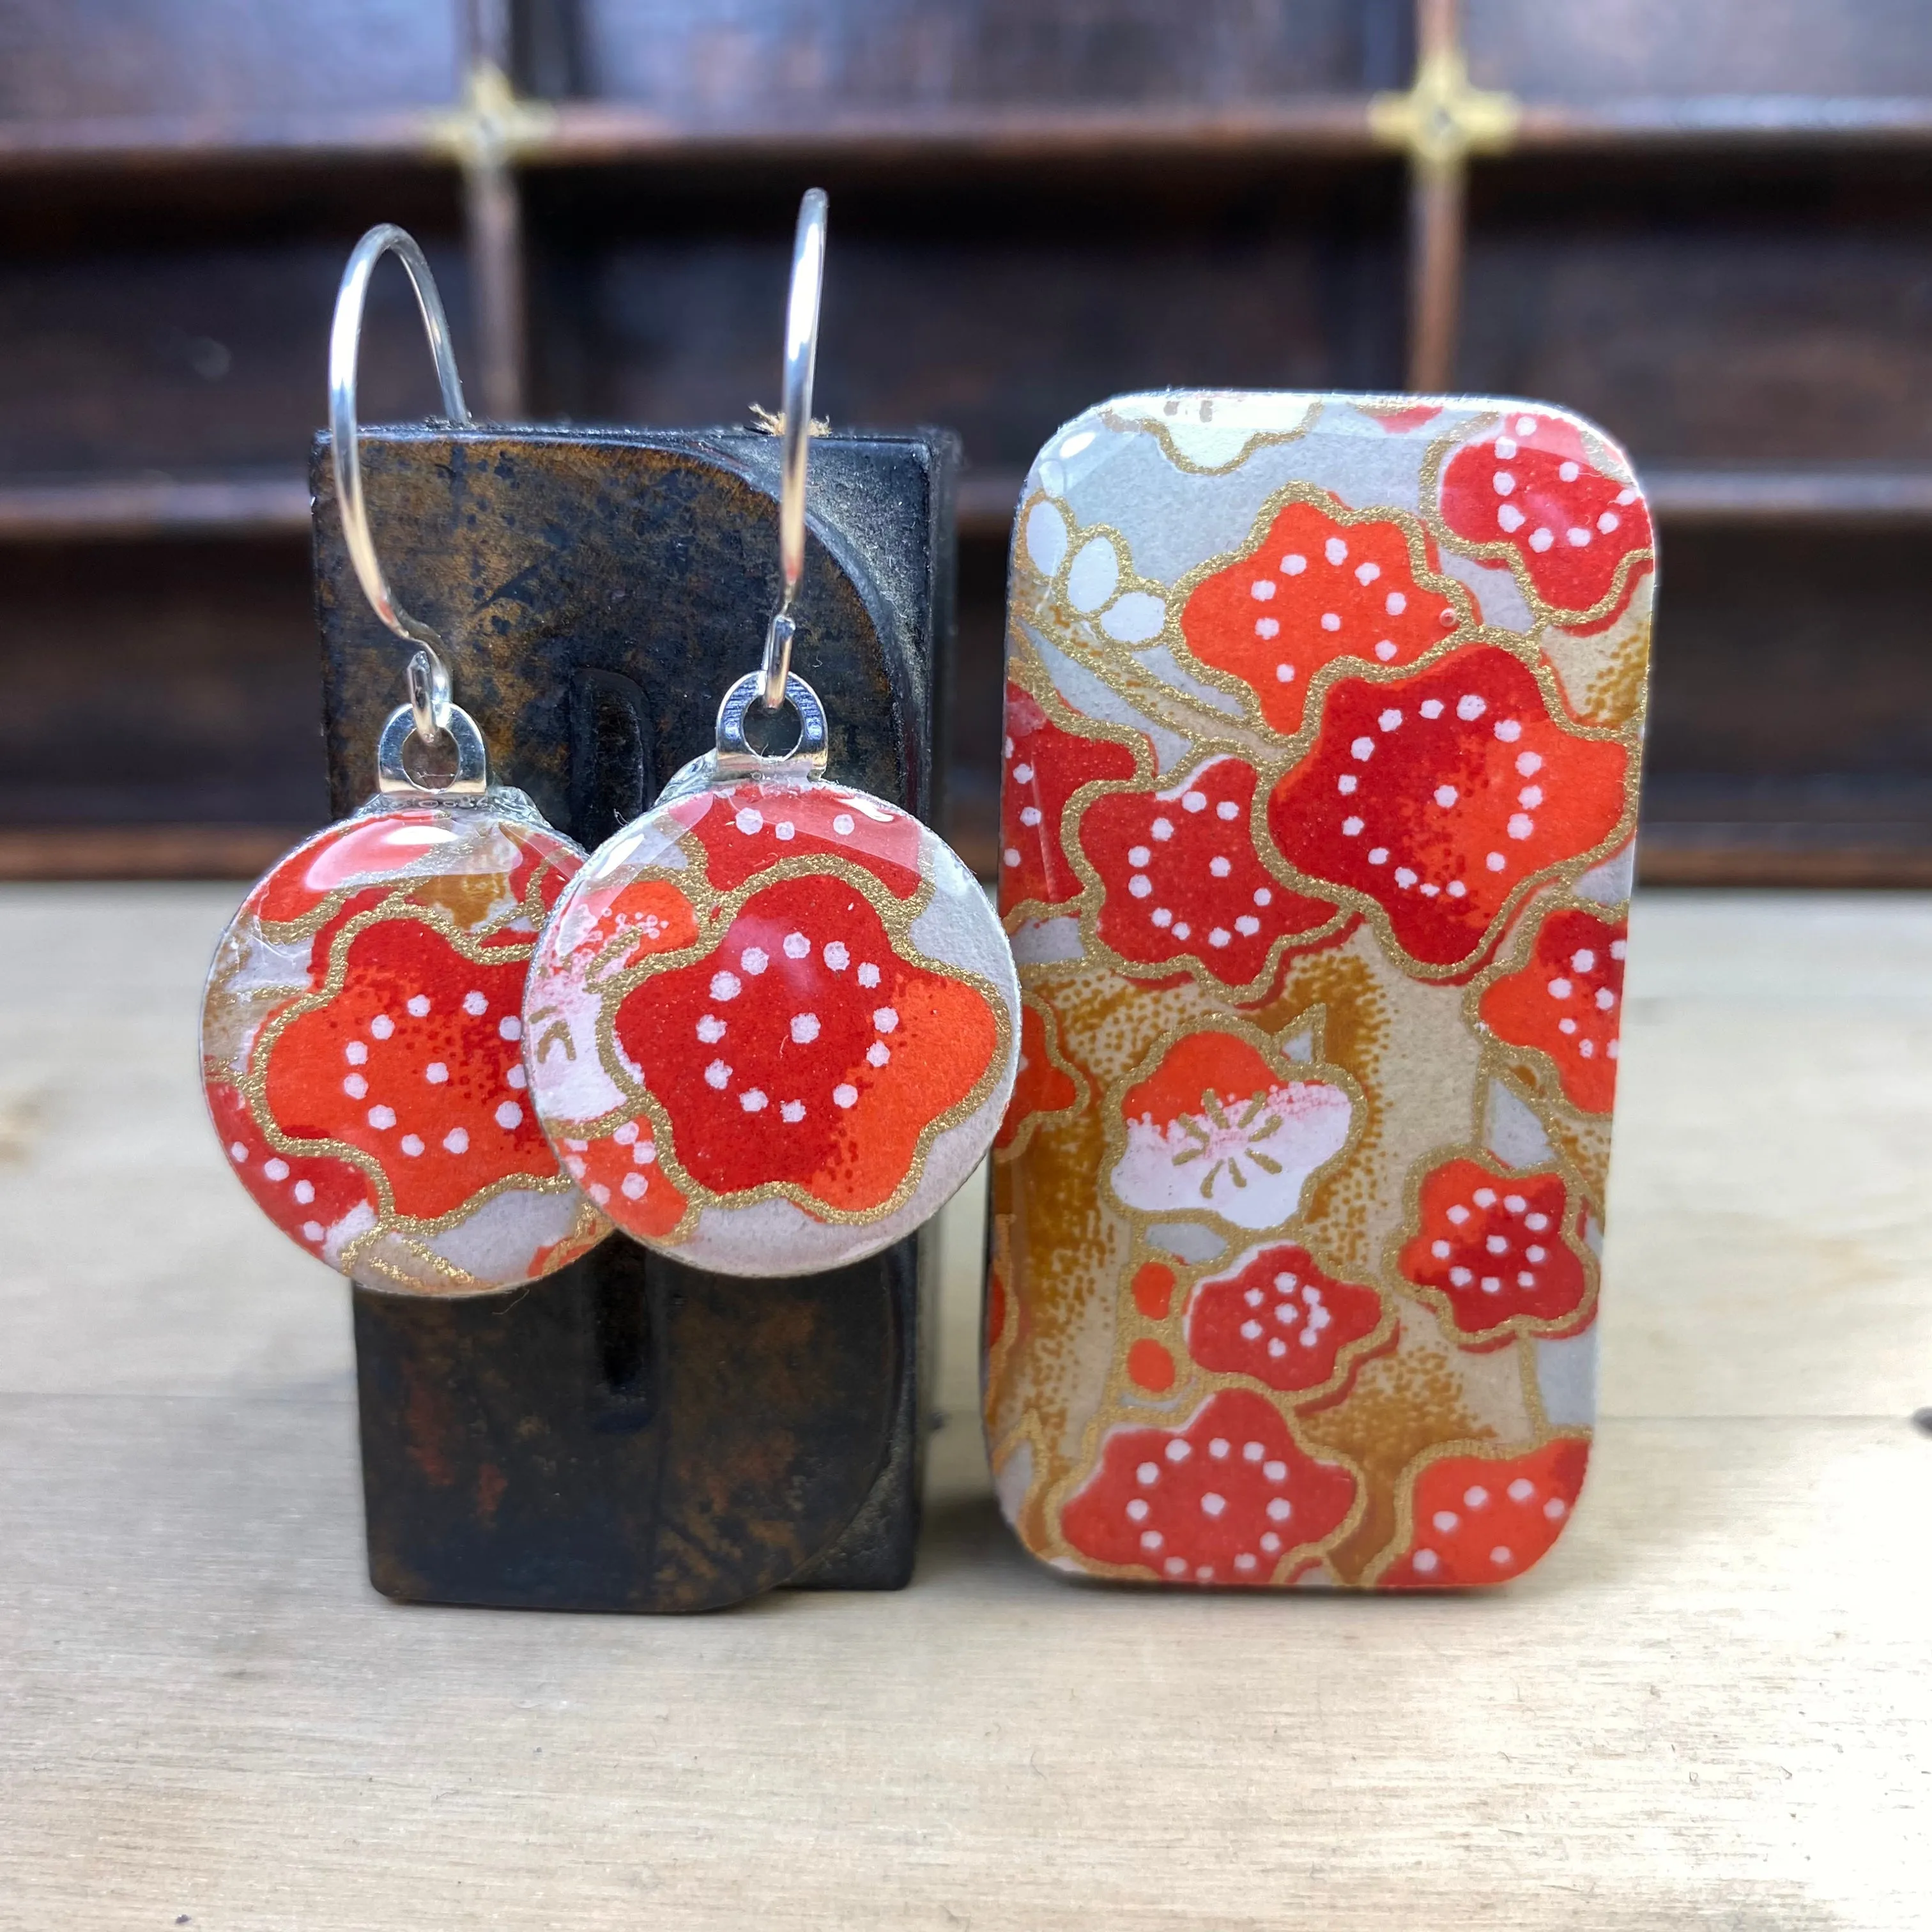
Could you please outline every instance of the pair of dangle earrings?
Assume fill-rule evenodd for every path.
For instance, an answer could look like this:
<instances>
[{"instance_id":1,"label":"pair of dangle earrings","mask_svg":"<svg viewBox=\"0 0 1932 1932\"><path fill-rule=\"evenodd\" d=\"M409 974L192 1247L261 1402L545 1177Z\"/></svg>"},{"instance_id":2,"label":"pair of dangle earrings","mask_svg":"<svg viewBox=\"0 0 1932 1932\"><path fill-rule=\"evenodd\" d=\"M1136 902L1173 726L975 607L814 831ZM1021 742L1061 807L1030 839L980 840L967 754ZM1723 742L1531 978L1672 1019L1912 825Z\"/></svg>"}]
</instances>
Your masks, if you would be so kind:
<instances>
[{"instance_id":1,"label":"pair of dangle earrings","mask_svg":"<svg viewBox=\"0 0 1932 1932\"><path fill-rule=\"evenodd\" d=\"M202 1006L202 1074L210 1112L232 1165L263 1212L302 1247L367 1286L438 1295L488 1292L541 1279L616 1230L699 1268L742 1276L795 1275L864 1258L913 1230L950 1198L992 1143L1018 1067L1019 991L1005 938L978 884L942 841L906 812L828 776L828 721L816 693L789 666L805 554L806 476L826 203L814 190L801 207L787 312L779 514L783 594L759 666L725 692L712 748L683 767L649 809L589 857L514 787L492 783L482 733L453 698L442 639L392 597L370 532L358 455L355 379L365 290L380 257L394 252L413 284L451 424L470 426L442 309L421 250L394 226L365 235L345 269L330 340L331 451L338 506L356 576L377 616L412 647L408 694L380 733L376 795L282 858L250 891L219 943ZM791 727L796 742L774 754L752 741Z\"/></svg>"}]
</instances>

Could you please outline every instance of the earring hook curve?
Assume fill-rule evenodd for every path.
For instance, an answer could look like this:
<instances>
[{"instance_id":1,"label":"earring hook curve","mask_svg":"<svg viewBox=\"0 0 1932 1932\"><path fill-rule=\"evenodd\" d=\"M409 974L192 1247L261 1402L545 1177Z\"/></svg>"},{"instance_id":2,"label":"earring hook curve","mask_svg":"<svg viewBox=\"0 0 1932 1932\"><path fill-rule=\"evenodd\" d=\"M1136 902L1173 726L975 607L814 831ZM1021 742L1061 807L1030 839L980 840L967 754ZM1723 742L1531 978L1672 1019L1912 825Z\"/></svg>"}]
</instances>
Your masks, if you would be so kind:
<instances>
[{"instance_id":1,"label":"earring hook curve","mask_svg":"<svg viewBox=\"0 0 1932 1932\"><path fill-rule=\"evenodd\" d=\"M447 419L458 428L470 424L445 310L427 260L412 236L395 224L383 224L368 230L352 250L340 280L329 334L328 385L332 470L346 546L363 592L376 615L394 634L418 647L407 668L410 706L417 738L427 745L442 738L448 730L452 712L451 682L440 634L406 611L393 597L376 550L368 518L360 458L356 389L359 349L368 289L373 272L385 254L394 254L408 275L429 342Z\"/></svg>"},{"instance_id":2,"label":"earring hook curve","mask_svg":"<svg viewBox=\"0 0 1932 1932\"><path fill-rule=\"evenodd\" d=\"M759 703L768 710L784 704L795 622L790 611L802 578L805 549L806 484L828 207L825 191L812 188L802 198L796 230L787 307L782 393L780 542L782 599L768 627L759 682Z\"/></svg>"}]
</instances>

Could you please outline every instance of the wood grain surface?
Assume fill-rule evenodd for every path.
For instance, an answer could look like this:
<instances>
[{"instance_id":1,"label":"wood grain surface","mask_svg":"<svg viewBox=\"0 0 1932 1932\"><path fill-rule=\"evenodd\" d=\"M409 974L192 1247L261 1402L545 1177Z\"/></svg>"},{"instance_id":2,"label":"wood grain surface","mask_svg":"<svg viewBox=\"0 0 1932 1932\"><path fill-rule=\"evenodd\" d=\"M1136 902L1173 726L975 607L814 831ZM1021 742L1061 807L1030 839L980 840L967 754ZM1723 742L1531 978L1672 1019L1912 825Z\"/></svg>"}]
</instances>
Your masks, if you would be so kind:
<instances>
[{"instance_id":1,"label":"wood grain surface","mask_svg":"<svg viewBox=\"0 0 1932 1932\"><path fill-rule=\"evenodd\" d=\"M1501 1594L1405 1600L1164 1594L1069 1586L1021 1556L991 1504L975 1423L977 1202L952 1209L942 1396L920 1574L902 1595L780 1596L714 1618L652 1620L398 1608L364 1581L346 1295L251 1212L200 1118L190 1022L203 961L235 895L226 887L15 886L0 894L0 1926L275 1928L1900 1928L1922 1925L1932 1793L1932 1439L1910 1423L1932 1383L1932 896L1652 894L1638 900L1605 1313L1604 1423L1576 1526L1540 1570Z\"/></svg>"}]
</instances>

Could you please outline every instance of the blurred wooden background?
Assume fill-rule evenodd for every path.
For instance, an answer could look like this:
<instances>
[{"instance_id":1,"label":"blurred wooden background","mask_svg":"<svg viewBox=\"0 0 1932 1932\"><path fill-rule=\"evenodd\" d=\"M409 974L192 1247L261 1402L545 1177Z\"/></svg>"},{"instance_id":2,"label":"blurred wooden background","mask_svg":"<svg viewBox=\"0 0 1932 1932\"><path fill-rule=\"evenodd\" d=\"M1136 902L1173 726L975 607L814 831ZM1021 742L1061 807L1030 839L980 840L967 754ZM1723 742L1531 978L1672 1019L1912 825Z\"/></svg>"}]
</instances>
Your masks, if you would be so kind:
<instances>
[{"instance_id":1,"label":"blurred wooden background","mask_svg":"<svg viewBox=\"0 0 1932 1932\"><path fill-rule=\"evenodd\" d=\"M1634 449L1659 507L1665 550L1645 869L1654 880L1932 883L1932 647L1918 572L1932 521L1932 10L1916 0L0 0L0 875L248 874L325 814L306 538L305 445L322 416L326 325L344 252L378 218L412 227L438 269L479 416L681 424L738 421L774 396L786 244L800 188L818 180L834 197L820 407L845 424L952 425L966 439L953 836L982 865L992 851L1004 540L1021 472L1057 423L1109 392L1164 384L1483 388L1555 399L1594 416ZM426 412L435 393L400 277L382 276L363 376L365 421Z\"/></svg>"}]
</instances>

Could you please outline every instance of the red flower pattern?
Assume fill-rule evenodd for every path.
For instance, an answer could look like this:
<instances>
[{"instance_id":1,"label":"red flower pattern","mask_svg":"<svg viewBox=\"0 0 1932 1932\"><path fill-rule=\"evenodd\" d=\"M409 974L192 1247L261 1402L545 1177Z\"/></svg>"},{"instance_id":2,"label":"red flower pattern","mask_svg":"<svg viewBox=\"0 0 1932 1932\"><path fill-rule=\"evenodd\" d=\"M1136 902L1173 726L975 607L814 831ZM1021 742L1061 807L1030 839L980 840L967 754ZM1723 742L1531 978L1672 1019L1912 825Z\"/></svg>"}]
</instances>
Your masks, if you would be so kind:
<instances>
[{"instance_id":1,"label":"red flower pattern","mask_svg":"<svg viewBox=\"0 0 1932 1932\"><path fill-rule=\"evenodd\" d=\"M626 1054L650 1069L651 1089L669 1115L676 1162L698 1185L724 1197L771 1182L788 1183L834 1211L860 1213L882 1206L905 1180L926 1130L968 1095L995 1058L998 1027L989 1002L976 987L901 959L878 914L860 892L834 876L787 878L751 894L704 958L646 980L618 1006L613 1029ZM625 1226L627 1204L616 1196L605 1210Z\"/></svg>"},{"instance_id":2,"label":"red flower pattern","mask_svg":"<svg viewBox=\"0 0 1932 1932\"><path fill-rule=\"evenodd\" d=\"M1628 559L1651 548L1653 538L1648 512L1635 484L1594 467L1579 430L1569 422L1540 412L1514 410L1495 435L1457 449L1444 470L1441 493L1442 515L1450 531L1472 544L1505 543L1539 598L1573 628L1586 632L1606 626L1628 604L1647 562L1624 571ZM1597 610L1614 592L1614 602L1606 610Z\"/></svg>"},{"instance_id":3,"label":"red flower pattern","mask_svg":"<svg viewBox=\"0 0 1932 1932\"><path fill-rule=\"evenodd\" d=\"M662 1238L674 1231L686 1212L688 1202L658 1162L655 1134L647 1118L628 1120L596 1140L561 1138L556 1143L566 1171L601 1210L632 1233Z\"/></svg>"},{"instance_id":4,"label":"red flower pattern","mask_svg":"<svg viewBox=\"0 0 1932 1932\"><path fill-rule=\"evenodd\" d=\"M204 1083L216 1126L244 1184L271 1219L301 1245L338 1268L371 1270L416 1292L478 1293L537 1278L575 1258L605 1231L566 1189L530 1106L521 1055L520 1004L528 960L542 920L581 865L581 854L548 830L487 811L409 808L358 814L296 848L256 884L222 940L203 1014Z\"/></svg>"},{"instance_id":5,"label":"red flower pattern","mask_svg":"<svg viewBox=\"0 0 1932 1932\"><path fill-rule=\"evenodd\" d=\"M831 856L853 858L899 898L910 898L920 888L920 827L913 816L866 796L850 794L827 785L776 786L743 782L726 793L710 790L675 802L666 808L704 848L707 877L720 891L732 891L764 870L787 860Z\"/></svg>"},{"instance_id":6,"label":"red flower pattern","mask_svg":"<svg viewBox=\"0 0 1932 1932\"><path fill-rule=\"evenodd\" d=\"M1142 1570L1162 1580L1203 1584L1264 1585L1289 1580L1350 1514L1358 1480L1346 1467L1316 1460L1300 1447L1274 1404L1252 1391L1228 1389L1211 1396L1183 1428L1130 1427L1114 1429L1104 1440L1100 1466L1062 1510L1063 1532L1074 1548L1098 1562Z\"/></svg>"},{"instance_id":7,"label":"red flower pattern","mask_svg":"<svg viewBox=\"0 0 1932 1932\"><path fill-rule=\"evenodd\" d=\"M1011 1101L994 1144L1002 1151L1012 1145L1028 1121L1036 1117L1064 1112L1074 1105L1079 1093L1073 1079L1052 1060L1041 1010L1027 1004L1022 1010L1022 1035L1016 1079Z\"/></svg>"},{"instance_id":8,"label":"red flower pattern","mask_svg":"<svg viewBox=\"0 0 1932 1932\"><path fill-rule=\"evenodd\" d=\"M351 893L316 940L317 956L326 954L334 930L355 912L375 904L392 890L435 886L435 860L464 843L465 832L433 811L406 809L375 812L344 820L289 854L260 882L249 898L256 917L266 926L284 924L309 914L335 894ZM582 861L552 835L503 822L491 858L509 860L506 870L490 881L506 904L521 901L533 879L547 873L539 894L544 906L550 906ZM530 926L513 920L478 940L481 945L528 947L536 934Z\"/></svg>"},{"instance_id":9,"label":"red flower pattern","mask_svg":"<svg viewBox=\"0 0 1932 1932\"><path fill-rule=\"evenodd\" d=\"M1522 1574L1545 1556L1563 1532L1580 1492L1588 1460L1588 1443L1564 1436L1517 1456L1457 1456L1442 1458L1426 1466L1415 1478L1410 1494L1412 1535L1408 1546L1376 1580L1384 1588L1445 1588L1498 1583Z\"/></svg>"},{"instance_id":10,"label":"red flower pattern","mask_svg":"<svg viewBox=\"0 0 1932 1932\"><path fill-rule=\"evenodd\" d=\"M1521 968L1496 980L1483 992L1478 1006L1480 1021L1502 1040L1541 1050L1555 1063L1564 1094L1574 1105L1589 1112L1608 1113L1614 1102L1628 920L1607 921L1580 908L1550 912L1540 928L1529 959Z\"/></svg>"},{"instance_id":11,"label":"red flower pattern","mask_svg":"<svg viewBox=\"0 0 1932 1932\"><path fill-rule=\"evenodd\" d=\"M1387 1382L1352 1408L1360 1365L1428 1310L1477 1373L1490 1352L1578 1334L1593 1318L1596 1276L1580 1184L1475 1151L1424 1164L1406 1226L1370 1210L1386 1279L1338 1280L1297 1239L1312 1174L1334 1174L1321 1214L1382 1178L1383 1103L1439 1107L1444 1143L1460 1140L1496 1049L1477 1060L1469 1033L1547 1058L1544 1092L1601 1118L1613 1100L1624 940L1619 910L1573 896L1576 879L1613 850L1630 817L1635 734L1582 722L1564 694L1625 672L1641 637L1584 643L1626 616L1650 568L1651 520L1605 444L1548 410L1396 400L1325 414L1308 434L1387 468L1391 488L1273 505L1170 604L1182 665L1252 700L1246 721L1217 717L1185 674L1162 698L1146 654L1100 649L1044 704L1018 692L1009 720L1002 904L1078 910L1090 952L1076 995L1060 997L1069 938L1043 934L1029 956L1045 1016L1024 1033L1061 1039L1081 1077L1052 1089L1118 1095L1106 1190L1136 1225L1118 1273L1097 1279L1085 1323L1037 1335L1023 1317L1031 1278L1022 1229L1060 1231L1060 1176L1010 1160L1012 1266L988 1318L1000 1353L1094 1346L1102 1310L1114 1351L1094 1456L1072 1480L1053 1458L1034 1463L1022 1533L1036 1537L1047 1498L1062 1498L1045 1555L1060 1563L1174 1583L1289 1585L1356 1519L1357 1474L1298 1448L1300 1414L1336 1410L1376 1437L1379 1408L1433 1400ZM1405 1528L1372 1562L1348 1543L1331 1559L1349 1584L1411 1589L1502 1581L1538 1561L1568 1522L1588 1455L1581 1431L1534 1448L1468 1447L1489 1426L1478 1396L1454 1455L1405 1417L1406 1447L1359 1480ZM1288 1002L1326 1000L1330 982L1280 962L1330 945L1342 964L1366 946L1408 979L1390 1061L1364 1072L1364 1138L1352 1138L1354 1091L1303 1079L1270 1047ZM1159 572L1148 504L1126 511L1060 454L1094 440L1085 424L1053 445L1065 524L1109 528L1112 551ZM1476 556L1503 598L1573 634L1558 676L1526 640L1488 642L1461 557ZM1072 607L1064 584L1024 579L1016 676L1040 692L1058 662L1032 647ZM1146 1221L1210 1215L1239 1238L1211 1270L1168 1260ZM1124 704L1156 722L1156 740L1130 766L1102 716ZM1222 997L1226 1021L1190 1005L1184 971ZM1002 1141L1024 1147L1030 1065ZM1010 1390L992 1396L1000 1441L1018 1441ZM1192 478L1175 476L1174 508L1202 514ZM1405 1089L1456 1068L1442 1094Z\"/></svg>"},{"instance_id":12,"label":"red flower pattern","mask_svg":"<svg viewBox=\"0 0 1932 1932\"><path fill-rule=\"evenodd\" d=\"M291 1138L344 1142L375 1159L388 1181L397 1213L421 1220L446 1216L484 1190L513 1176L539 1180L554 1177L558 1167L528 1105L520 1042L525 962L514 958L485 964L464 958L442 935L418 917L385 918L360 929L344 948L342 988L331 1000L297 1016L276 1036L266 1055L264 1098L268 1114Z\"/></svg>"},{"instance_id":13,"label":"red flower pattern","mask_svg":"<svg viewBox=\"0 0 1932 1932\"><path fill-rule=\"evenodd\" d=\"M1251 1251L1229 1272L1199 1282L1190 1297L1185 1318L1187 1349L1196 1364L1211 1371L1249 1375L1280 1393L1300 1394L1327 1388L1344 1354L1375 1332L1382 1320L1382 1297L1373 1287L1341 1281L1319 1268L1304 1248L1283 1243Z\"/></svg>"},{"instance_id":14,"label":"red flower pattern","mask_svg":"<svg viewBox=\"0 0 1932 1932\"><path fill-rule=\"evenodd\" d=\"M1461 1341L1480 1342L1520 1324L1544 1333L1564 1325L1586 1300L1589 1282L1583 1261L1569 1242L1572 1219L1580 1222L1581 1209L1574 1211L1561 1176L1495 1169L1465 1157L1440 1166L1426 1178L1420 1191L1419 1231L1401 1250L1399 1270L1406 1280L1443 1296Z\"/></svg>"},{"instance_id":15,"label":"red flower pattern","mask_svg":"<svg viewBox=\"0 0 1932 1932\"><path fill-rule=\"evenodd\" d=\"M1110 792L1095 800L1082 818L1078 839L1105 888L1097 917L1102 941L1126 960L1154 966L1192 957L1226 986L1244 986L1262 974L1280 936L1311 933L1334 919L1336 906L1286 888L1266 870L1254 853L1250 826L1256 774L1245 759L1223 756L1213 758L1167 789Z\"/></svg>"},{"instance_id":16,"label":"red flower pattern","mask_svg":"<svg viewBox=\"0 0 1932 1932\"><path fill-rule=\"evenodd\" d=\"M1093 781L1130 779L1136 769L1133 753L1115 741L1072 734L1054 723L1029 692L1010 683L1006 692L1005 755L1004 764L1000 898L1002 910L1010 913L1028 902L1058 906L1079 898L1084 889L1061 844L1061 828L1066 806L1076 790Z\"/></svg>"},{"instance_id":17,"label":"red flower pattern","mask_svg":"<svg viewBox=\"0 0 1932 1932\"><path fill-rule=\"evenodd\" d=\"M1310 754L1278 784L1268 803L1268 823L1280 850L1304 874L1361 891L1382 908L1397 945L1425 965L1473 967L1489 948L1493 925L1518 886L1600 846L1623 818L1628 753L1621 742L1577 736L1550 716L1538 682L1520 660L1496 646L1469 646L1410 676L1384 682L1344 678L1330 688L1319 739Z\"/></svg>"},{"instance_id":18,"label":"red flower pattern","mask_svg":"<svg viewBox=\"0 0 1932 1932\"><path fill-rule=\"evenodd\" d=\"M356 1209L365 1210L360 1218L373 1224L376 1206L375 1187L362 1170L341 1158L284 1154L271 1144L254 1121L244 1096L232 1083L210 1082L206 1090L214 1125L232 1163L247 1190L269 1220L296 1243L320 1256L329 1236Z\"/></svg>"},{"instance_id":19,"label":"red flower pattern","mask_svg":"<svg viewBox=\"0 0 1932 1932\"><path fill-rule=\"evenodd\" d=\"M1236 562L1203 580L1188 598L1180 626L1189 649L1200 662L1238 677L1250 688L1269 726L1286 737L1301 730L1310 682L1324 666L1340 657L1384 664L1409 664L1454 632L1462 620L1450 598L1418 584L1407 536L1394 522L1348 522L1310 502L1293 502L1282 508L1260 542ZM1436 566L1432 545L1424 541L1429 568Z\"/></svg>"}]
</instances>

